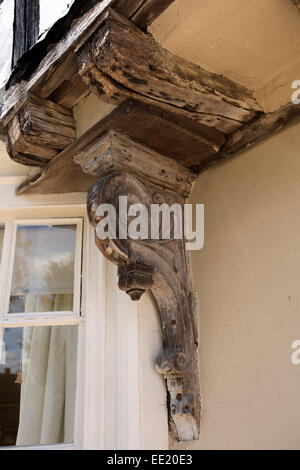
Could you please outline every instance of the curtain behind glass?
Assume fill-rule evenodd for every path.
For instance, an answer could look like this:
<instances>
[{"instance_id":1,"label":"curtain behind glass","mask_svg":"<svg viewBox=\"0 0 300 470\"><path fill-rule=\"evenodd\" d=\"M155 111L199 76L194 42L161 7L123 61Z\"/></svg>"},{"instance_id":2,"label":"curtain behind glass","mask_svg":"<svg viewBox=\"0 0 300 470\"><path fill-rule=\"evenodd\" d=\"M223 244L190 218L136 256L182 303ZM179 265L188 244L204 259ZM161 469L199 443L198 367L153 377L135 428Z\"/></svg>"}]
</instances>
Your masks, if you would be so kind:
<instances>
[{"instance_id":1,"label":"curtain behind glass","mask_svg":"<svg viewBox=\"0 0 300 470\"><path fill-rule=\"evenodd\" d=\"M77 338L78 326L44 326L40 327L24 327L20 418L17 440L17 445L29 445L67 443L73 443L76 379ZM26 301L25 312L56 311L58 305L63 306L65 311L72 310L73 294L59 294L53 297L29 295Z\"/></svg>"},{"instance_id":2,"label":"curtain behind glass","mask_svg":"<svg viewBox=\"0 0 300 470\"><path fill-rule=\"evenodd\" d=\"M3 247L4 233L5 227L0 225L0 261L1 263L2 253Z\"/></svg>"}]
</instances>

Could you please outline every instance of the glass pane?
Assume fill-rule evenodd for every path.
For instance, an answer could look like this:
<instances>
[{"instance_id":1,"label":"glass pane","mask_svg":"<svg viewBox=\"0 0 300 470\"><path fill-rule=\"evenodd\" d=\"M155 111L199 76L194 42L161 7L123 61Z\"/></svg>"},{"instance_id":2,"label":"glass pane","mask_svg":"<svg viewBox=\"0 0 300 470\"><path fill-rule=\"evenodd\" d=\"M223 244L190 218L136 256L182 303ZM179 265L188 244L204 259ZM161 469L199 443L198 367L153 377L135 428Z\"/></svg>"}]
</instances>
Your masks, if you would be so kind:
<instances>
[{"instance_id":1,"label":"glass pane","mask_svg":"<svg viewBox=\"0 0 300 470\"><path fill-rule=\"evenodd\" d=\"M78 326L41 326L39 327L11 328L5 328L0 350L0 446L18 446L66 443L73 443L75 403L77 355L77 344Z\"/></svg>"},{"instance_id":2,"label":"glass pane","mask_svg":"<svg viewBox=\"0 0 300 470\"><path fill-rule=\"evenodd\" d=\"M2 255L3 245L4 235L4 231L5 227L2 225L0 225L0 262L1 264Z\"/></svg>"},{"instance_id":3,"label":"glass pane","mask_svg":"<svg viewBox=\"0 0 300 470\"><path fill-rule=\"evenodd\" d=\"M16 245L9 313L29 313L73 311L74 277L74 262L76 239L76 225L26 226L19 225L17 229Z\"/></svg>"}]
</instances>

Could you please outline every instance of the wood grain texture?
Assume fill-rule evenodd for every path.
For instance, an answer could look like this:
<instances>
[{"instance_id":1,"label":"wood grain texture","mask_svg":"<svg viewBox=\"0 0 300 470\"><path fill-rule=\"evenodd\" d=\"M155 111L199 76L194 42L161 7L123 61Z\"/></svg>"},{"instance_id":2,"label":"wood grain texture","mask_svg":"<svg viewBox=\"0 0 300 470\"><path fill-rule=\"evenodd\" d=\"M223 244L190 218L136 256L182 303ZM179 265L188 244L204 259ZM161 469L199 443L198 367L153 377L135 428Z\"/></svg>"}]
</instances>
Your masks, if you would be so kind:
<instances>
[{"instance_id":1,"label":"wood grain texture","mask_svg":"<svg viewBox=\"0 0 300 470\"><path fill-rule=\"evenodd\" d=\"M32 87L31 92L32 93L42 98L48 98L63 82L67 80L71 80L74 75L77 74L78 67L77 66L77 62L75 54L70 51L63 59L56 63L55 67L50 67L45 74L42 82L38 82L35 86Z\"/></svg>"},{"instance_id":2,"label":"wood grain texture","mask_svg":"<svg viewBox=\"0 0 300 470\"><path fill-rule=\"evenodd\" d=\"M134 100L129 99L96 124L83 135L55 157L43 170L39 177L22 185L22 191L41 192L52 192L56 190L60 192L73 192L80 191L80 186L83 191L89 189L89 179L86 185L84 174L79 172L79 167L73 167L72 156L88 147L100 137L110 131L115 131L126 135L156 151L175 160L188 168L198 165L205 156L215 155L224 143L224 138L222 134L198 124L186 118L179 118L160 109ZM68 183L64 185L64 177Z\"/></svg>"},{"instance_id":3,"label":"wood grain texture","mask_svg":"<svg viewBox=\"0 0 300 470\"><path fill-rule=\"evenodd\" d=\"M69 80L64 80L61 84L51 95L51 100L60 105L66 108L71 110L82 100L90 94L90 90L86 86L79 75L80 74L76 74Z\"/></svg>"},{"instance_id":4,"label":"wood grain texture","mask_svg":"<svg viewBox=\"0 0 300 470\"><path fill-rule=\"evenodd\" d=\"M60 69L64 69L64 61L68 61L69 54L71 54L75 46L80 39L86 32L102 15L105 10L112 2L111 0L103 0L97 3L83 15L74 21L69 29L59 42L52 44L49 51L41 60L38 66L31 72L30 77L23 81L21 81L10 87L5 95L1 108L0 119L5 127L13 117L26 102L28 92L33 93L35 87L35 93L45 87L49 87L48 81L52 76L56 74L58 68L58 74L61 78L59 80L53 79L57 84L62 83L63 78L60 73ZM53 92L53 86L51 85L51 92ZM28 60L31 60L29 55Z\"/></svg>"},{"instance_id":5,"label":"wood grain texture","mask_svg":"<svg viewBox=\"0 0 300 470\"><path fill-rule=\"evenodd\" d=\"M231 136L215 157L208 158L201 162L199 166L193 170L200 172L214 165L228 160L261 142L273 135L291 123L295 118L300 117L300 105L295 105L291 103L283 106L273 113L264 114L254 121L246 125Z\"/></svg>"},{"instance_id":6,"label":"wood grain texture","mask_svg":"<svg viewBox=\"0 0 300 470\"><path fill-rule=\"evenodd\" d=\"M167 112L155 106L149 105L133 99L128 99L115 110L98 123L99 136L110 130L114 130L125 134L162 154L180 162L187 167L192 167L200 163L201 159L205 159L208 155L215 155L225 142L224 135L210 128L201 125L194 121L185 117L181 117Z\"/></svg>"},{"instance_id":7,"label":"wood grain texture","mask_svg":"<svg viewBox=\"0 0 300 470\"><path fill-rule=\"evenodd\" d=\"M21 155L22 163L26 163L25 156L28 155L28 159L29 165L42 166L50 159L56 155L60 150L65 148L71 144L76 138L75 124L73 116L71 112L56 104L30 95L26 104L14 117L9 123L6 129L7 135L7 147L12 160L19 161L19 155Z\"/></svg>"},{"instance_id":8,"label":"wood grain texture","mask_svg":"<svg viewBox=\"0 0 300 470\"><path fill-rule=\"evenodd\" d=\"M191 191L192 185L196 175L172 159L166 157L124 135L114 131L110 131L95 141L90 145L74 155L74 162L80 166L84 172L93 176L102 177L115 171L123 171L139 176L142 174L145 181L152 183L159 184L167 189L173 190L182 195L187 197Z\"/></svg>"},{"instance_id":9,"label":"wood grain texture","mask_svg":"<svg viewBox=\"0 0 300 470\"><path fill-rule=\"evenodd\" d=\"M84 0L75 0L68 14L65 18L59 20L51 29L44 40L35 45L22 59L18 64L18 67L13 73L9 83L9 89L5 96L5 100L0 113L0 118L4 120L5 126L12 117L14 113L24 104L24 97L28 91L38 94L39 87L46 89L41 96L47 98L51 95L46 93L47 87L47 80L49 80L49 87L51 92L51 88L58 86L65 81L64 71L70 75L70 71L66 70L65 61L68 63L68 58L66 53L71 52L73 45L91 28L107 7L112 6L119 8L129 19L135 11L135 1L127 0L103 0L97 1L93 0L88 3ZM15 28L16 34L20 33L20 37L15 40L21 45L21 35L23 38L23 31L24 27L22 22L22 27L19 23ZM31 0L30 2L23 0L16 0L24 4L32 5L39 0ZM141 6L141 2L137 0L137 7ZM167 7L166 1L159 2ZM20 20L22 16L20 13L17 17ZM34 85L36 85L36 90L32 90ZM153 5L156 12L158 7ZM55 73L56 77L51 78ZM34 25L31 26L34 31Z\"/></svg>"},{"instance_id":10,"label":"wood grain texture","mask_svg":"<svg viewBox=\"0 0 300 470\"><path fill-rule=\"evenodd\" d=\"M152 145L154 140L150 132L153 128L149 129L148 140L145 137L145 122L155 121L153 118L153 108L132 100L127 100L118 108L97 123L82 136L75 141L68 147L57 155L35 176L24 182L19 189L19 193L52 193L57 191L62 193L69 192L87 191L95 181L93 177L83 174L79 166L73 162L73 156L87 147L93 144L97 139L105 134L110 130L114 130L118 132L122 132L142 142L149 141L149 145L153 150L160 151ZM163 138L159 138L160 143L159 148L162 148L162 142L168 150L168 143L174 134L174 130L168 135L168 124L166 120L161 120L156 123L162 129L166 128L166 143ZM174 142L183 145L186 138L192 139L199 132L198 125L193 122L188 134L184 137L182 142L181 137ZM174 129L177 134L185 132L179 125ZM184 148L181 147L181 157L184 157ZM223 140L223 136L219 135L220 145Z\"/></svg>"},{"instance_id":11,"label":"wood grain texture","mask_svg":"<svg viewBox=\"0 0 300 470\"><path fill-rule=\"evenodd\" d=\"M193 64L170 53L158 45L151 35L144 33L121 16L110 10L102 26L79 52L80 73L86 83L102 99L116 103L120 103L127 97L132 97L148 103L155 104L169 111L189 117L204 125L216 128L225 133L231 133L253 118L260 109L252 95L246 88L223 77L212 74Z\"/></svg>"},{"instance_id":12,"label":"wood grain texture","mask_svg":"<svg viewBox=\"0 0 300 470\"><path fill-rule=\"evenodd\" d=\"M12 65L15 66L20 57L34 45L38 39L39 33L40 13L39 0L15 0L14 30L13 53Z\"/></svg>"},{"instance_id":13,"label":"wood grain texture","mask_svg":"<svg viewBox=\"0 0 300 470\"><path fill-rule=\"evenodd\" d=\"M27 139L23 136L23 132L19 116L17 114L9 124L7 128L8 152L12 159L16 160L15 156L19 153L23 154L23 158L26 154L29 156L29 160L32 160L31 156L34 156L37 163L49 160L59 152L56 149L50 148L44 145L36 144L32 141ZM23 159L23 163L25 163L24 158Z\"/></svg>"},{"instance_id":14,"label":"wood grain texture","mask_svg":"<svg viewBox=\"0 0 300 470\"><path fill-rule=\"evenodd\" d=\"M107 130L112 129L125 134L162 154L167 156L179 162L183 165L189 168L199 164L200 161L211 155L215 155L219 150L225 141L223 134L213 129L202 125L190 119L167 112L158 107L146 104L135 100L129 99L124 102L120 107L103 121L102 126L107 126Z\"/></svg>"},{"instance_id":15,"label":"wood grain texture","mask_svg":"<svg viewBox=\"0 0 300 470\"><path fill-rule=\"evenodd\" d=\"M124 102L124 106L115 110L108 116L95 125L80 138L74 142L66 149L51 160L38 175L25 181L21 186L19 192L22 193L31 193L50 194L56 192L77 192L88 190L95 178L84 175L74 163L72 157L75 153L80 152L83 148L88 146L110 129L114 129L120 132L124 132L123 122L126 123L126 106ZM282 107L277 112L260 115L257 120L250 123L238 131L229 138L226 144L220 147L220 151L209 156L203 160L199 154L199 163L190 167L194 172L199 173L214 165L219 164L230 159L249 148L269 137L291 123L295 119L300 116L300 106L290 104ZM113 121L114 125L110 126Z\"/></svg>"}]
</instances>

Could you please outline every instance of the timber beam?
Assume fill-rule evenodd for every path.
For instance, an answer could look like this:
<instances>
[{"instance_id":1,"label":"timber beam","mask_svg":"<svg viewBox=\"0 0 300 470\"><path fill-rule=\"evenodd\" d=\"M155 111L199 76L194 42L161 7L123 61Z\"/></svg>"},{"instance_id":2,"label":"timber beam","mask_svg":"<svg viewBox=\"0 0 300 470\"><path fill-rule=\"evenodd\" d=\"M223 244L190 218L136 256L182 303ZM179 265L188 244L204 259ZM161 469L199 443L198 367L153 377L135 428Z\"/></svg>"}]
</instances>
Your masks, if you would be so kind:
<instances>
[{"instance_id":1,"label":"timber beam","mask_svg":"<svg viewBox=\"0 0 300 470\"><path fill-rule=\"evenodd\" d=\"M103 100L118 104L130 97L158 106L168 111L188 117L206 126L215 128L226 134L230 134L255 117L261 109L252 95L246 88L224 77L205 71L200 67L167 51L157 44L152 36L143 32L122 16L110 9L103 17L103 22L97 29L85 42L77 47L76 52L79 58L79 72L86 85Z\"/></svg>"},{"instance_id":2,"label":"timber beam","mask_svg":"<svg viewBox=\"0 0 300 470\"><path fill-rule=\"evenodd\" d=\"M202 143L197 143L190 148L190 152L196 152L188 158L186 142L191 142L192 134L183 135L179 127L170 128L170 122L157 120L157 124L152 112L143 115L140 105L127 100L122 107L123 109L118 108L110 115L97 124L60 154L55 157L37 174L22 183L18 189L17 194L50 194L58 191L62 193L69 192L87 191L94 176L82 174L73 160L73 155L90 146L105 133L110 129L123 132L140 141L147 141L147 145L153 147L153 143L156 143L157 150L162 149L172 151L177 154L175 159L183 165L188 166L196 175L215 165L220 164L231 159L275 134L300 117L300 105L289 104L272 113L263 114L231 135L223 145L219 142L219 149L205 157L206 151ZM170 134L164 133L162 140L167 147L162 146L160 139L156 141L160 128L170 129ZM151 127L147 139L145 139L145 122L151 122ZM177 139L172 141L172 135L176 135Z\"/></svg>"},{"instance_id":3,"label":"timber beam","mask_svg":"<svg viewBox=\"0 0 300 470\"><path fill-rule=\"evenodd\" d=\"M194 170L199 173L216 164L229 160L270 137L293 122L295 119L300 118L300 105L291 103L282 106L276 111L261 115L254 121L246 125L230 136L224 145L216 155L210 158L204 159Z\"/></svg>"},{"instance_id":4,"label":"timber beam","mask_svg":"<svg viewBox=\"0 0 300 470\"><path fill-rule=\"evenodd\" d=\"M61 192L78 191L79 182L89 182L91 178L81 179L72 159L73 149L81 146L89 134L76 140L72 112L73 107L92 90L101 100L116 104L115 111L98 123L92 134L99 137L109 130L124 132L134 139L175 160L198 173L215 164L228 159L267 137L289 123L298 113L299 106L289 104L272 113L264 114L248 89L221 76L207 72L200 67L170 53L157 44L151 35L147 34L126 18L109 8L113 4L108 0L94 4L84 15L76 19L63 39L52 47L42 62L26 82L20 82L7 91L1 111L1 123L6 134L9 154L16 161L26 165L43 167L43 171L22 185L21 192L54 192L53 181L59 179ZM40 115L43 106L33 108L28 99L29 94L60 109L56 115L55 125ZM113 3L114 7L125 13L132 21L135 14L142 6L139 1ZM65 121L67 113L70 124L66 126Z\"/></svg>"},{"instance_id":5,"label":"timber beam","mask_svg":"<svg viewBox=\"0 0 300 470\"><path fill-rule=\"evenodd\" d=\"M170 53L157 44L153 37L116 12L103 6L110 4L109 0L104 0L100 5L96 4L73 26L63 40L52 48L35 72L26 83L22 82L8 90L3 103L1 121L6 130L9 154L16 161L25 164L43 167L61 151L65 151L75 138L72 110L75 104L93 90L101 100L120 106L130 99L153 110L156 122L160 121L174 133L178 128L182 134L181 143L186 139L186 161L182 160L182 164L191 168L197 168L198 161L210 156L215 156L225 142L225 138L259 115L261 110L249 90L225 78L208 72L200 67ZM52 113L56 105L57 117L50 123L47 103L52 103ZM155 149L162 153L168 152L157 132L155 140L160 140ZM139 132L133 137L148 145L148 137ZM41 100L41 108L30 103L29 95ZM172 159L183 153L179 146L177 151L172 149ZM188 153L194 147L195 156ZM67 117L73 124L66 124ZM45 107L44 117L40 114Z\"/></svg>"},{"instance_id":6,"label":"timber beam","mask_svg":"<svg viewBox=\"0 0 300 470\"><path fill-rule=\"evenodd\" d=\"M250 90L223 77L207 72L200 67L170 53L158 45L150 34L145 33L132 23L112 10L103 8L111 3L107 0L96 5L74 24L68 33L60 42L53 46L35 71L27 80L10 87L5 96L1 111L1 121L5 127L26 102L28 93L54 101L71 109L90 91L95 91L102 100L119 104L130 97L160 107L168 112L180 115L227 134L231 133L256 116L260 109Z\"/></svg>"}]
</instances>

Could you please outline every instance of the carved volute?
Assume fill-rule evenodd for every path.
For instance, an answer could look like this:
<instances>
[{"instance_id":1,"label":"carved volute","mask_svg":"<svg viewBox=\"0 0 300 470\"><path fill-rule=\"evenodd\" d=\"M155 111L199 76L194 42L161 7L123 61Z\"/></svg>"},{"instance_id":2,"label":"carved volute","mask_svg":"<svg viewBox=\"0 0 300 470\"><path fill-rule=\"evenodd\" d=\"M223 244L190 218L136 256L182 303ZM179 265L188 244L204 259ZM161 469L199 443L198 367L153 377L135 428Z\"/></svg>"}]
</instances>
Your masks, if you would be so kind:
<instances>
[{"instance_id":1,"label":"carved volute","mask_svg":"<svg viewBox=\"0 0 300 470\"><path fill-rule=\"evenodd\" d=\"M112 132L75 156L75 162L80 164L84 172L99 176L99 180L91 189L88 196L88 212L90 220L96 231L96 243L103 255L118 266L119 284L120 289L128 293L133 301L138 301L146 290L151 290L156 300L160 316L163 341L163 350L156 363L156 369L166 379L169 396L169 409L171 429L180 440L198 439L200 420L200 407L197 356L197 333L195 303L192 291L187 255L185 249L185 241L171 236L171 240L163 240L159 234L153 239L134 239L127 237L102 239L97 236L97 227L103 216L99 215L98 208L104 204L111 204L116 209L117 234L126 232L128 221L124 219L120 210L120 197L127 197L128 205L143 204L151 214L151 204L183 205L192 185L193 174L174 161L166 158L121 135Z\"/></svg>"}]
</instances>

